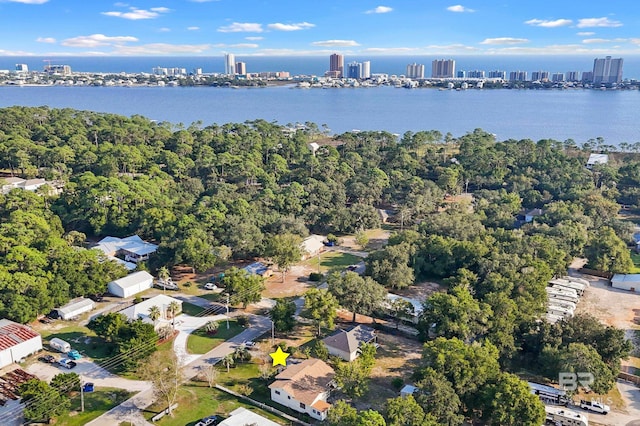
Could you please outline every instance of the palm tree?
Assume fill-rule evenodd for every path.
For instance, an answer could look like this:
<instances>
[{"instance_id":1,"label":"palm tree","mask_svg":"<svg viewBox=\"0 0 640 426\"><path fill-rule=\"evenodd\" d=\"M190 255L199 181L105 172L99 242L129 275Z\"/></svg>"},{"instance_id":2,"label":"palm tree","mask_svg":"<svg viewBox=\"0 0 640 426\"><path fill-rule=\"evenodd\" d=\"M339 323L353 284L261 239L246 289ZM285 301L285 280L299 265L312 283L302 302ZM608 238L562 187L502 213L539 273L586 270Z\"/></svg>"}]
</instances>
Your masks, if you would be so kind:
<instances>
[{"instance_id":1,"label":"palm tree","mask_svg":"<svg viewBox=\"0 0 640 426\"><path fill-rule=\"evenodd\" d=\"M158 276L162 281L166 283L170 276L170 274L169 270L166 266L162 266L158 271Z\"/></svg>"},{"instance_id":2,"label":"palm tree","mask_svg":"<svg viewBox=\"0 0 640 426\"><path fill-rule=\"evenodd\" d=\"M223 364L226 366L228 374L231 365L234 365L235 361L233 355L234 354L227 354L222 360Z\"/></svg>"},{"instance_id":3,"label":"palm tree","mask_svg":"<svg viewBox=\"0 0 640 426\"><path fill-rule=\"evenodd\" d=\"M161 314L159 307L154 305L149 308L149 317L154 323L160 318Z\"/></svg>"},{"instance_id":4,"label":"palm tree","mask_svg":"<svg viewBox=\"0 0 640 426\"><path fill-rule=\"evenodd\" d=\"M208 333L213 333L217 331L219 327L219 323L216 321L210 321L205 324L205 329L207 332Z\"/></svg>"},{"instance_id":5,"label":"palm tree","mask_svg":"<svg viewBox=\"0 0 640 426\"><path fill-rule=\"evenodd\" d=\"M172 319L172 325L175 330L175 316L179 313L180 309L180 305L177 301L173 301L169 304L168 309L171 313Z\"/></svg>"}]
</instances>

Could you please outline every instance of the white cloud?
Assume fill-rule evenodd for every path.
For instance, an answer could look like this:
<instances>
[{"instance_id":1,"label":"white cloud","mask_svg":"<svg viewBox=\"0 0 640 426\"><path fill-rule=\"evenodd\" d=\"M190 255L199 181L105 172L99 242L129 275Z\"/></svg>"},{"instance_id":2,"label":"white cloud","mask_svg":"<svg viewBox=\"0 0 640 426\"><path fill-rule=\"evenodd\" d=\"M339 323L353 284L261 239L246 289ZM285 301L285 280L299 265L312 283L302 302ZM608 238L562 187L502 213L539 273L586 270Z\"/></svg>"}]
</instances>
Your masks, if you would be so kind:
<instances>
[{"instance_id":1,"label":"white cloud","mask_svg":"<svg viewBox=\"0 0 640 426\"><path fill-rule=\"evenodd\" d=\"M578 28L601 27L619 27L623 25L620 21L611 20L605 16L601 18L587 18L579 19L577 26Z\"/></svg>"},{"instance_id":2,"label":"white cloud","mask_svg":"<svg viewBox=\"0 0 640 426\"><path fill-rule=\"evenodd\" d=\"M640 38L633 38L629 40L632 44L635 44L640 45Z\"/></svg>"},{"instance_id":3,"label":"white cloud","mask_svg":"<svg viewBox=\"0 0 640 426\"><path fill-rule=\"evenodd\" d=\"M161 29L160 27L158 31L161 32L170 32L171 30L170 28L166 27L162 27Z\"/></svg>"},{"instance_id":4,"label":"white cloud","mask_svg":"<svg viewBox=\"0 0 640 426\"><path fill-rule=\"evenodd\" d=\"M373 47L369 48L363 49L363 52L369 53L382 54L398 54L417 51L418 49L414 47Z\"/></svg>"},{"instance_id":5,"label":"white cloud","mask_svg":"<svg viewBox=\"0 0 640 426\"><path fill-rule=\"evenodd\" d=\"M282 31L294 31L312 28L316 25L306 22L301 23L289 24L278 23L268 24L268 28L273 30Z\"/></svg>"},{"instance_id":6,"label":"white cloud","mask_svg":"<svg viewBox=\"0 0 640 426\"><path fill-rule=\"evenodd\" d=\"M87 48L117 44L129 42L135 42L139 40L131 36L116 36L112 37L101 34L94 34L87 36L79 36L63 40L61 44L65 46L83 48Z\"/></svg>"},{"instance_id":7,"label":"white cloud","mask_svg":"<svg viewBox=\"0 0 640 426\"><path fill-rule=\"evenodd\" d=\"M520 38L504 37L500 37L498 38L488 38L479 43L482 44L494 45L511 44L515 44L526 43L530 41L528 39Z\"/></svg>"},{"instance_id":8,"label":"white cloud","mask_svg":"<svg viewBox=\"0 0 640 426\"><path fill-rule=\"evenodd\" d=\"M580 36L591 36L595 34L595 32L578 32L577 35Z\"/></svg>"},{"instance_id":9,"label":"white cloud","mask_svg":"<svg viewBox=\"0 0 640 426\"><path fill-rule=\"evenodd\" d=\"M187 27L187 30L191 31L195 31L200 30L200 27L196 26L191 26Z\"/></svg>"},{"instance_id":10,"label":"white cloud","mask_svg":"<svg viewBox=\"0 0 640 426\"><path fill-rule=\"evenodd\" d=\"M536 19L532 19L524 22L525 24L542 27L551 28L566 26L570 25L574 22L569 19L545 20Z\"/></svg>"},{"instance_id":11,"label":"white cloud","mask_svg":"<svg viewBox=\"0 0 640 426\"><path fill-rule=\"evenodd\" d=\"M388 13L393 11L393 8L386 6L379 6L371 10L368 10L364 13L371 14L381 14Z\"/></svg>"},{"instance_id":12,"label":"white cloud","mask_svg":"<svg viewBox=\"0 0 640 426\"><path fill-rule=\"evenodd\" d=\"M468 8L467 8L462 5L455 5L447 7L447 10L452 12L461 13L467 12L471 13L475 11L475 10Z\"/></svg>"},{"instance_id":13,"label":"white cloud","mask_svg":"<svg viewBox=\"0 0 640 426\"><path fill-rule=\"evenodd\" d=\"M113 4L115 5L113 6L118 7L129 7L129 4L122 2L117 2Z\"/></svg>"},{"instance_id":14,"label":"white cloud","mask_svg":"<svg viewBox=\"0 0 640 426\"><path fill-rule=\"evenodd\" d=\"M36 42L45 43L55 43L56 41L56 39L51 37L38 37L36 40Z\"/></svg>"},{"instance_id":15,"label":"white cloud","mask_svg":"<svg viewBox=\"0 0 640 426\"><path fill-rule=\"evenodd\" d=\"M156 55L179 54L197 54L202 53L210 49L211 45L207 44L193 45L178 45L163 43L154 43L135 46L116 46L113 52L114 55Z\"/></svg>"},{"instance_id":16,"label":"white cloud","mask_svg":"<svg viewBox=\"0 0 640 426\"><path fill-rule=\"evenodd\" d=\"M582 40L582 43L587 44L612 43L624 42L628 40L627 39L621 38L610 39L598 38L593 38L591 39L586 39Z\"/></svg>"},{"instance_id":17,"label":"white cloud","mask_svg":"<svg viewBox=\"0 0 640 426\"><path fill-rule=\"evenodd\" d=\"M254 32L259 33L263 31L262 24L258 23L242 23L234 22L230 25L218 28L217 32Z\"/></svg>"},{"instance_id":18,"label":"white cloud","mask_svg":"<svg viewBox=\"0 0 640 426\"><path fill-rule=\"evenodd\" d=\"M425 47L430 51L442 51L444 50L452 52L476 52L480 50L477 47L464 45L465 44L452 44L448 45L429 45Z\"/></svg>"},{"instance_id":19,"label":"white cloud","mask_svg":"<svg viewBox=\"0 0 640 426\"><path fill-rule=\"evenodd\" d=\"M43 4L49 1L50 0L8 0L6 1L13 2L27 4Z\"/></svg>"},{"instance_id":20,"label":"white cloud","mask_svg":"<svg viewBox=\"0 0 640 426\"><path fill-rule=\"evenodd\" d=\"M106 12L102 12L103 15L131 20L154 19L158 17L162 13L166 13L170 11L170 9L163 7L155 7L148 10L134 8L130 8L130 12L112 11Z\"/></svg>"},{"instance_id":21,"label":"white cloud","mask_svg":"<svg viewBox=\"0 0 640 426\"><path fill-rule=\"evenodd\" d=\"M252 41L257 41L265 39L263 38L265 37L257 36L249 36L244 38L247 40Z\"/></svg>"},{"instance_id":22,"label":"white cloud","mask_svg":"<svg viewBox=\"0 0 640 426\"><path fill-rule=\"evenodd\" d=\"M319 41L313 42L310 44L314 46L333 47L346 47L359 46L359 45L356 41L352 40L327 40L325 41Z\"/></svg>"}]
</instances>

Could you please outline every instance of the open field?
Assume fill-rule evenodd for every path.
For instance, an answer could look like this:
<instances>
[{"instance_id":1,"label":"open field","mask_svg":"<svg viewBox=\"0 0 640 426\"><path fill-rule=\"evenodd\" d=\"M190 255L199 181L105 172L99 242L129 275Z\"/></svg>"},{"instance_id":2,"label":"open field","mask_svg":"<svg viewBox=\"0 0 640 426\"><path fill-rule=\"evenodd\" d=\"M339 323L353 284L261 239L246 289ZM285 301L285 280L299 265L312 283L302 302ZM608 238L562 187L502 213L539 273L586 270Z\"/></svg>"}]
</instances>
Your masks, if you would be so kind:
<instances>
[{"instance_id":1,"label":"open field","mask_svg":"<svg viewBox=\"0 0 640 426\"><path fill-rule=\"evenodd\" d=\"M96 388L94 392L84 394L84 401L85 411L81 413L81 397L79 392L75 392L71 399L71 412L57 419L56 424L60 426L80 426L84 425L103 414L105 412L118 405L131 397L134 394L126 391L127 390L108 388Z\"/></svg>"},{"instance_id":2,"label":"open field","mask_svg":"<svg viewBox=\"0 0 640 426\"><path fill-rule=\"evenodd\" d=\"M315 256L305 261L302 265L314 272L318 272L319 269L323 273L325 273L336 270L341 270L350 265L360 262L362 258L351 254L334 251L325 251L319 257Z\"/></svg>"},{"instance_id":3,"label":"open field","mask_svg":"<svg viewBox=\"0 0 640 426\"><path fill-rule=\"evenodd\" d=\"M200 419L212 415L217 415L226 417L232 411L239 407L244 407L258 414L281 424L289 424L289 422L275 415L248 404L240 401L236 398L214 388L210 388L204 384L191 382L184 385L179 392L178 403L178 408L174 411L173 416L166 416L156 423L161 426L193 426ZM148 420L167 406L160 404L154 404L146 409L143 414Z\"/></svg>"}]
</instances>

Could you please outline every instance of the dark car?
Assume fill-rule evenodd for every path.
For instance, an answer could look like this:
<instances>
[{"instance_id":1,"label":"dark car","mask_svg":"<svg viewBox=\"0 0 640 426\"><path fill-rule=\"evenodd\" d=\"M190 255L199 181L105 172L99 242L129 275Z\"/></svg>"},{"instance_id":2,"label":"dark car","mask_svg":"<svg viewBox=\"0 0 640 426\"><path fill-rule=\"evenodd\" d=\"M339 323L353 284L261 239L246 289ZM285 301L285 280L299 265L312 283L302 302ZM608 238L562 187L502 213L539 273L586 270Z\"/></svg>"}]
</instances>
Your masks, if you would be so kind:
<instances>
[{"instance_id":1,"label":"dark car","mask_svg":"<svg viewBox=\"0 0 640 426\"><path fill-rule=\"evenodd\" d=\"M200 420L195 426L209 426L218 424L220 422L220 418L219 417L214 415L215 416L209 416Z\"/></svg>"},{"instance_id":2,"label":"dark car","mask_svg":"<svg viewBox=\"0 0 640 426\"><path fill-rule=\"evenodd\" d=\"M40 361L46 363L55 363L56 361L55 357L51 355L45 355L43 356L38 358L39 360Z\"/></svg>"},{"instance_id":3,"label":"dark car","mask_svg":"<svg viewBox=\"0 0 640 426\"><path fill-rule=\"evenodd\" d=\"M99 294L93 294L95 295L91 295L87 296L93 301L98 303L103 301L103 296Z\"/></svg>"}]
</instances>

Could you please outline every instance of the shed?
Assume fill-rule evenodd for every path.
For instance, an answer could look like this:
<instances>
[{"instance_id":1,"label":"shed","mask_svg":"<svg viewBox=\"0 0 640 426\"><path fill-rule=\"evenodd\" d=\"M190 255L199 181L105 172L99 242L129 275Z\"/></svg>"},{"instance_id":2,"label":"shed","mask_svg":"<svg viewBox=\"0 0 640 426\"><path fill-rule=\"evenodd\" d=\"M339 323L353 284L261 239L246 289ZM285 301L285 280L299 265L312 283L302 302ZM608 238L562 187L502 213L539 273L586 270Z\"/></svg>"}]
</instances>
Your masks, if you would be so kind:
<instances>
[{"instance_id":1,"label":"shed","mask_svg":"<svg viewBox=\"0 0 640 426\"><path fill-rule=\"evenodd\" d=\"M7 319L0 319L0 369L12 363L17 362L34 353L43 350L41 336L29 327L14 322Z\"/></svg>"},{"instance_id":2,"label":"shed","mask_svg":"<svg viewBox=\"0 0 640 426\"><path fill-rule=\"evenodd\" d=\"M325 247L323 242L327 239L320 235L316 235L314 234L304 239L301 244L301 248L303 253L302 260L305 260L309 258L317 255L323 251Z\"/></svg>"},{"instance_id":3,"label":"shed","mask_svg":"<svg viewBox=\"0 0 640 426\"><path fill-rule=\"evenodd\" d=\"M153 287L153 276L145 271L138 271L119 279L113 281L108 284L108 291L115 296L123 298L127 298Z\"/></svg>"},{"instance_id":4,"label":"shed","mask_svg":"<svg viewBox=\"0 0 640 426\"><path fill-rule=\"evenodd\" d=\"M418 388L412 385L403 385L405 386L401 389L400 394L402 397L406 397L407 396L412 395L416 392Z\"/></svg>"},{"instance_id":5,"label":"shed","mask_svg":"<svg viewBox=\"0 0 640 426\"><path fill-rule=\"evenodd\" d=\"M266 426L279 426L278 424L268 419L257 414L252 411L242 407L240 407L229 413L229 417L220 423L219 422L219 426L243 426L247 425Z\"/></svg>"},{"instance_id":6,"label":"shed","mask_svg":"<svg viewBox=\"0 0 640 426\"><path fill-rule=\"evenodd\" d=\"M640 291L640 274L615 274L611 280L611 285L615 288L622 289L635 292L636 290Z\"/></svg>"},{"instance_id":7,"label":"shed","mask_svg":"<svg viewBox=\"0 0 640 426\"><path fill-rule=\"evenodd\" d=\"M591 153L587 161L586 168L591 169L594 165L601 164L607 164L610 157L606 154L601 154Z\"/></svg>"},{"instance_id":8,"label":"shed","mask_svg":"<svg viewBox=\"0 0 640 426\"><path fill-rule=\"evenodd\" d=\"M74 299L67 304L62 307L56 309L57 314L61 319L68 320L76 317L95 308L95 303L91 299L85 298L78 298Z\"/></svg>"},{"instance_id":9,"label":"shed","mask_svg":"<svg viewBox=\"0 0 640 426\"><path fill-rule=\"evenodd\" d=\"M270 277L273 273L272 269L266 265L261 262L255 262L242 268L250 274L258 275L265 278Z\"/></svg>"}]
</instances>

